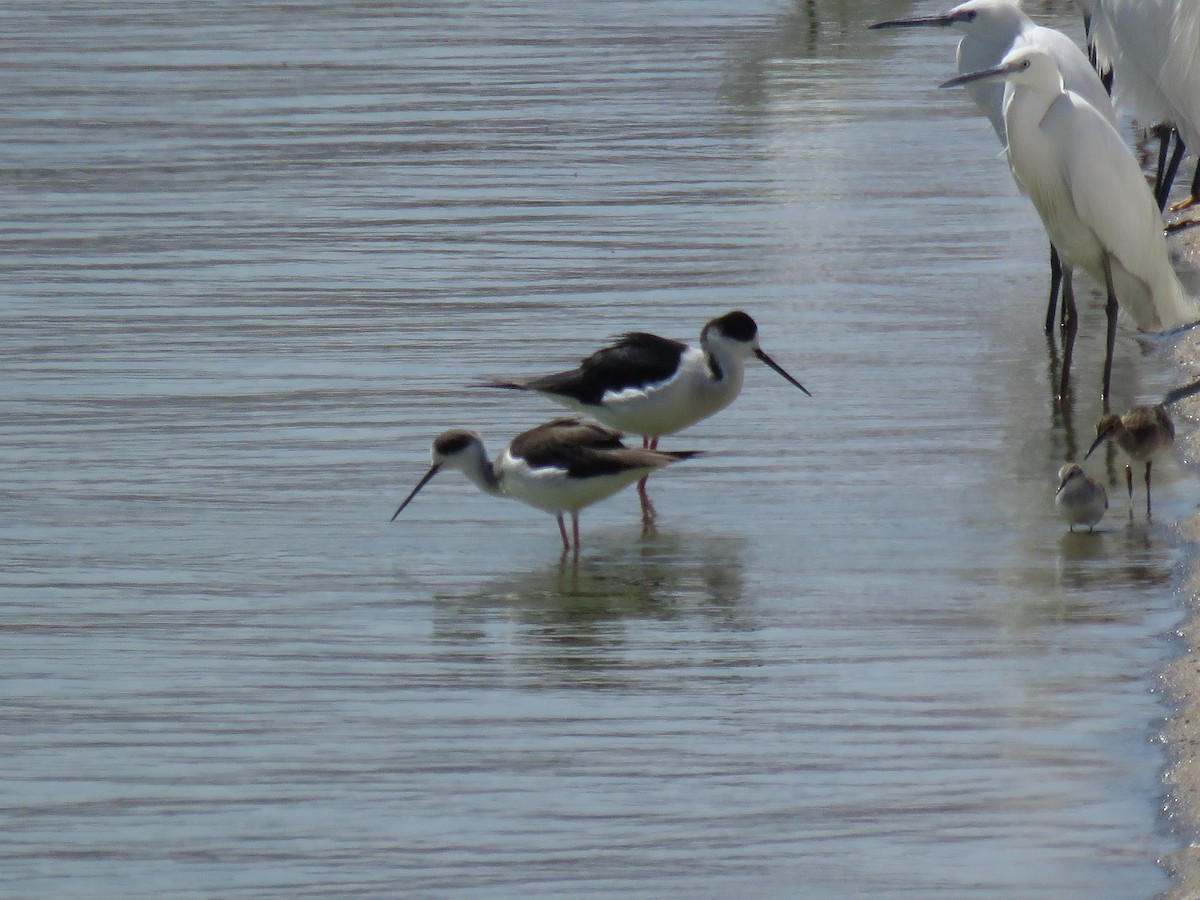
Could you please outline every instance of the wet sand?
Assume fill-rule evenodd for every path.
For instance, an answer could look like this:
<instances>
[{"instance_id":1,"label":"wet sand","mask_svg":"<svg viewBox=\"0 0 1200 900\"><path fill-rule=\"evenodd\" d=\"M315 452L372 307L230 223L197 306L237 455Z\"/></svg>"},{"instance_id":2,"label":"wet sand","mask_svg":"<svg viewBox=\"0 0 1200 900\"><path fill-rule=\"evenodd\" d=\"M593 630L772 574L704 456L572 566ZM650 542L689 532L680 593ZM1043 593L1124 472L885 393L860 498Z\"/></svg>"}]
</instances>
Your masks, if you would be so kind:
<instances>
[{"instance_id":1,"label":"wet sand","mask_svg":"<svg viewBox=\"0 0 1200 900\"><path fill-rule=\"evenodd\" d=\"M1164 896L1169 900L1192 900L1200 895L1200 799L1200 566L1193 555L1190 571L1183 578L1180 592L1186 618L1179 630L1186 650L1163 673L1164 689L1173 709L1164 731L1168 754L1168 766L1164 777L1169 792L1164 811L1184 845L1166 863L1175 879L1173 887ZM1195 425L1200 419L1200 394L1177 402L1172 411L1177 430L1177 451L1182 462L1193 469L1200 460L1200 432ZM1174 234L1168 239L1179 269L1200 272L1200 226ZM1183 383L1192 378L1200 378L1200 329L1194 329L1181 336L1174 352ZM1179 525L1182 539L1200 547L1200 511Z\"/></svg>"}]
</instances>

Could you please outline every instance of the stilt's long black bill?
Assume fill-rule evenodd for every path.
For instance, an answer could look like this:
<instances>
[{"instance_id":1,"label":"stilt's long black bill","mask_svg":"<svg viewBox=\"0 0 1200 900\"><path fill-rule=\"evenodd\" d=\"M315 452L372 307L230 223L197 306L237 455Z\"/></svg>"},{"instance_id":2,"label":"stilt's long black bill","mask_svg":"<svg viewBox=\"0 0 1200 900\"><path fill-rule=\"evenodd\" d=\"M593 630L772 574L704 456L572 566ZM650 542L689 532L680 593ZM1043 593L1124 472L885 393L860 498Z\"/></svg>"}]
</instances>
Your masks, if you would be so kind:
<instances>
[{"instance_id":1,"label":"stilt's long black bill","mask_svg":"<svg viewBox=\"0 0 1200 900\"><path fill-rule=\"evenodd\" d=\"M1098 436L1084 456L1085 461L1104 441L1105 437L1101 436Z\"/></svg>"},{"instance_id":2,"label":"stilt's long black bill","mask_svg":"<svg viewBox=\"0 0 1200 900\"><path fill-rule=\"evenodd\" d=\"M954 24L955 19L948 15L920 17L885 21L876 23L869 26L871 30L928 26L936 26L945 27Z\"/></svg>"},{"instance_id":3,"label":"stilt's long black bill","mask_svg":"<svg viewBox=\"0 0 1200 900\"><path fill-rule=\"evenodd\" d=\"M434 465L429 470L421 479L395 512L389 521L393 521L406 507L423 487L438 473L441 465Z\"/></svg>"},{"instance_id":4,"label":"stilt's long black bill","mask_svg":"<svg viewBox=\"0 0 1200 900\"><path fill-rule=\"evenodd\" d=\"M806 388L769 357L763 350L757 349L754 354L758 359L778 373L790 383L811 397L812 395Z\"/></svg>"}]
</instances>

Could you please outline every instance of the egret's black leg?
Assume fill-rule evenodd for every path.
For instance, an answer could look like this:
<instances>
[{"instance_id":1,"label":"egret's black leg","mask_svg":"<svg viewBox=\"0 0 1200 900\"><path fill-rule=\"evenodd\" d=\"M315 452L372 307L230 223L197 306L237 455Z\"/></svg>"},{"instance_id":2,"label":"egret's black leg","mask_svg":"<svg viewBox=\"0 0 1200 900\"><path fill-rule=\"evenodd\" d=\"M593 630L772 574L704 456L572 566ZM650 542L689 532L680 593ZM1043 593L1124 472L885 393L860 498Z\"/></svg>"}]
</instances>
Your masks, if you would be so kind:
<instances>
[{"instance_id":1,"label":"egret's black leg","mask_svg":"<svg viewBox=\"0 0 1200 900\"><path fill-rule=\"evenodd\" d=\"M1058 296L1062 280L1062 265L1056 249L1051 243L1050 248L1050 269L1051 275L1049 299L1045 323L1045 330L1048 335L1054 331L1055 318Z\"/></svg>"},{"instance_id":2,"label":"egret's black leg","mask_svg":"<svg viewBox=\"0 0 1200 900\"><path fill-rule=\"evenodd\" d=\"M1116 335L1117 319L1119 308L1112 277L1111 264L1106 254L1103 260L1107 296L1106 311L1107 320L1106 351L1102 387L1102 401L1107 404L1110 393L1110 386Z\"/></svg>"},{"instance_id":3,"label":"egret's black leg","mask_svg":"<svg viewBox=\"0 0 1200 900\"><path fill-rule=\"evenodd\" d=\"M1200 161L1198 161L1190 189L1190 196L1172 205L1170 208L1173 212L1189 208L1200 203ZM1187 222L1177 223L1176 228L1185 227L1196 224L1195 220Z\"/></svg>"},{"instance_id":4,"label":"egret's black leg","mask_svg":"<svg viewBox=\"0 0 1200 900\"><path fill-rule=\"evenodd\" d=\"M1162 133L1159 158L1159 171L1156 180L1155 196L1161 212L1165 207L1171 188L1186 148L1178 131L1167 126L1159 126L1167 129ZM1175 148L1164 170L1164 162L1166 158L1166 149L1173 134L1175 139Z\"/></svg>"},{"instance_id":5,"label":"egret's black leg","mask_svg":"<svg viewBox=\"0 0 1200 900\"><path fill-rule=\"evenodd\" d=\"M1063 357L1059 393L1060 399L1066 400L1069 385L1070 369L1073 353L1073 348L1078 327L1076 306L1073 292L1072 273L1069 267L1063 266L1061 279L1063 311Z\"/></svg>"}]
</instances>

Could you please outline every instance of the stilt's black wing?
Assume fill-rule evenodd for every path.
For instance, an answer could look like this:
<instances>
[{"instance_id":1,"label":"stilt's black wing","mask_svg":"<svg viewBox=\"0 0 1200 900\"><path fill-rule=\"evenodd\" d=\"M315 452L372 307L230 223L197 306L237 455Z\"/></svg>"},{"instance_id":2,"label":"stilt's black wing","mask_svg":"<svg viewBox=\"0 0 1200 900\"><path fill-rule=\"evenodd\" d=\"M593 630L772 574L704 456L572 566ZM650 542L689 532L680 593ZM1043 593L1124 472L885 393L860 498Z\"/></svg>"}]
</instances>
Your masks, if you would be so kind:
<instances>
[{"instance_id":1,"label":"stilt's black wing","mask_svg":"<svg viewBox=\"0 0 1200 900\"><path fill-rule=\"evenodd\" d=\"M556 468L565 470L572 478L584 478L659 467L676 458L686 458L693 453L668 454L624 446L619 433L595 423L576 418L560 418L536 427L517 436L508 448L512 456L523 459L531 468Z\"/></svg>"},{"instance_id":2,"label":"stilt's black wing","mask_svg":"<svg viewBox=\"0 0 1200 900\"><path fill-rule=\"evenodd\" d=\"M632 332L625 335L615 344L597 351L583 360L578 368L537 378L522 384L525 389L571 397L581 403L598 406L607 391L617 392L630 388L638 388L666 380L674 374L687 347L684 343L646 333Z\"/></svg>"}]
</instances>

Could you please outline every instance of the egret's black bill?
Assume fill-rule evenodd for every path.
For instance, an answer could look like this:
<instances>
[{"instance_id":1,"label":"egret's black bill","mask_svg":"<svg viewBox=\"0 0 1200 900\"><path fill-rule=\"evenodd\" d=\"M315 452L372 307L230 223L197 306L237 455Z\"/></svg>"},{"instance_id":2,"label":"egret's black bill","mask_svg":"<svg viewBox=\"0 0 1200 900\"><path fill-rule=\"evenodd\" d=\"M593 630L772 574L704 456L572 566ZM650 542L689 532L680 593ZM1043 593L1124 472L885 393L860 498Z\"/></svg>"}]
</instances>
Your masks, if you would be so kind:
<instances>
[{"instance_id":1,"label":"egret's black bill","mask_svg":"<svg viewBox=\"0 0 1200 900\"><path fill-rule=\"evenodd\" d=\"M960 86L980 80L991 78L1004 78L1012 71L1010 66L1002 65L991 68L963 74L949 80L939 85L939 88L950 88Z\"/></svg>"},{"instance_id":2,"label":"egret's black bill","mask_svg":"<svg viewBox=\"0 0 1200 900\"><path fill-rule=\"evenodd\" d=\"M869 26L871 30L928 26L945 27L952 25L956 20L947 14L938 16L930 16L905 19L891 20L875 23Z\"/></svg>"}]
</instances>

